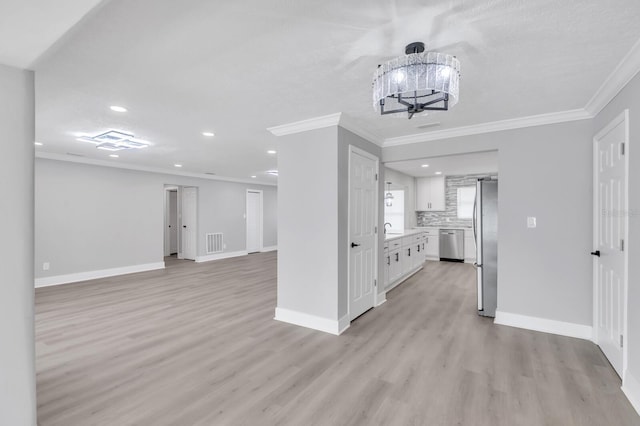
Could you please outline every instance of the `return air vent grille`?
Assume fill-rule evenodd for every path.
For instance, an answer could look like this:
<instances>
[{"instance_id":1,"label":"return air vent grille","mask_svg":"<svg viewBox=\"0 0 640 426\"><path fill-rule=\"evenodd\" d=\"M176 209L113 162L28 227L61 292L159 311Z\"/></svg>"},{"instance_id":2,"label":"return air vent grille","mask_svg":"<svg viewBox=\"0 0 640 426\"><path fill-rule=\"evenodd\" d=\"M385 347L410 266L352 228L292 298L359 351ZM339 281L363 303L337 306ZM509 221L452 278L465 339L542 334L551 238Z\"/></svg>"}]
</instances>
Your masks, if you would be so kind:
<instances>
[{"instance_id":1,"label":"return air vent grille","mask_svg":"<svg viewBox=\"0 0 640 426\"><path fill-rule=\"evenodd\" d=\"M209 254L221 253L224 249L223 237L223 233L207 233L206 236L206 253Z\"/></svg>"}]
</instances>

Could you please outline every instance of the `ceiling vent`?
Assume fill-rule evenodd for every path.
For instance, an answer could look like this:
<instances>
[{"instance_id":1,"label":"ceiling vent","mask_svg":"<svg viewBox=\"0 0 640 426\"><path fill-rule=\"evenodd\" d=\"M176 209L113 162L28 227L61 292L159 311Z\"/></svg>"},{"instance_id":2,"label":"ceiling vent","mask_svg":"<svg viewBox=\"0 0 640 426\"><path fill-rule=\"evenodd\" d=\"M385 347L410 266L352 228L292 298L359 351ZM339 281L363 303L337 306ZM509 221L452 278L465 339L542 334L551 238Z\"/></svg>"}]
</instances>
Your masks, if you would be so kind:
<instances>
[{"instance_id":1,"label":"ceiling vent","mask_svg":"<svg viewBox=\"0 0 640 426\"><path fill-rule=\"evenodd\" d=\"M139 149L148 147L151 143L140 139L135 138L134 135L114 130L109 131L95 136L82 136L77 139L80 141L95 144L98 149L110 151L117 151L131 149Z\"/></svg>"}]
</instances>

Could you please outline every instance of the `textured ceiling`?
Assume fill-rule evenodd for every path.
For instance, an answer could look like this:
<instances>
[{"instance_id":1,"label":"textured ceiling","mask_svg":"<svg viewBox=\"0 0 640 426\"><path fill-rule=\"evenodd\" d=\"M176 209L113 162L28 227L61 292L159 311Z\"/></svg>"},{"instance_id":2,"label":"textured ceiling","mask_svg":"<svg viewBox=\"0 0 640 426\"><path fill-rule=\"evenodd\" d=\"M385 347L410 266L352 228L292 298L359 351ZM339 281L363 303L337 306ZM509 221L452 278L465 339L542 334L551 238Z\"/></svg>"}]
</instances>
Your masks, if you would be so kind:
<instances>
[{"instance_id":1,"label":"textured ceiling","mask_svg":"<svg viewBox=\"0 0 640 426\"><path fill-rule=\"evenodd\" d=\"M377 0L336 1L330 0L213 2L209 0L174 1L170 0L111 0L76 26L72 34L36 64L37 116L37 139L46 144L38 149L49 153L78 153L91 158L108 159L107 154L74 139L77 132L98 132L112 128L131 132L155 145L143 151L122 152L116 161L166 168L178 162L184 164L183 171L212 173L241 178L256 175L265 182L276 179L263 173L276 167L276 157L265 152L277 147L277 138L264 129L272 126L339 112L347 113L355 123L382 138L387 138L583 107L640 36L640 2L588 0L399 1ZM428 48L456 55L462 63L461 100L450 112L436 112L409 121L403 116L378 116L371 106L371 75L379 62L402 54L405 43L424 40ZM109 110L110 105L125 105L130 112L120 115ZM426 130L417 127L437 120L441 125ZM209 129L217 135L209 140L200 134Z\"/></svg>"},{"instance_id":2,"label":"textured ceiling","mask_svg":"<svg viewBox=\"0 0 640 426\"><path fill-rule=\"evenodd\" d=\"M471 174L494 173L498 172L498 151L490 151L468 154L436 157L387 163L384 166L414 177L424 177L435 176L436 171L444 175L462 175ZM429 167L422 167L422 165L428 165Z\"/></svg>"}]
</instances>

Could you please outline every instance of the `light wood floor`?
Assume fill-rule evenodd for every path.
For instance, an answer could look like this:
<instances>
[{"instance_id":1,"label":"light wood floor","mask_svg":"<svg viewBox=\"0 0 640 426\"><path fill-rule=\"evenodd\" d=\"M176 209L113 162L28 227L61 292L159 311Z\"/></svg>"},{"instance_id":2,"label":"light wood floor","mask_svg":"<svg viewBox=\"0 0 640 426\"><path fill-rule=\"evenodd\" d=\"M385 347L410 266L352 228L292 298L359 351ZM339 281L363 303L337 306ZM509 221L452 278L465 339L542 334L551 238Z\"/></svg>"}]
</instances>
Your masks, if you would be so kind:
<instances>
[{"instance_id":1,"label":"light wood floor","mask_svg":"<svg viewBox=\"0 0 640 426\"><path fill-rule=\"evenodd\" d=\"M620 390L620 381L598 349L591 342L495 325L475 313L474 270L468 264L428 263L425 269L388 294L388 302L359 318L342 336L337 337L272 320L276 301L276 256L275 252L200 264L175 261L165 270L36 290L37 382L39 425L53 425L343 425L562 425L640 425L640 419Z\"/></svg>"}]
</instances>

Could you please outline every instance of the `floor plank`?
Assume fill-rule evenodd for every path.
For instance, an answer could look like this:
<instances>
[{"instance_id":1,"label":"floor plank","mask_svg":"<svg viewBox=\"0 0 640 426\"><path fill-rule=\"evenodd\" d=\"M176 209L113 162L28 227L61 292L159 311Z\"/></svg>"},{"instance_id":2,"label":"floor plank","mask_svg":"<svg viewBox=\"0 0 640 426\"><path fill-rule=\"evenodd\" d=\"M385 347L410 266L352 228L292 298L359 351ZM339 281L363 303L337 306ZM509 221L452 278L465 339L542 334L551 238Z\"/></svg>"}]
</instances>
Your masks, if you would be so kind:
<instances>
[{"instance_id":1,"label":"floor plank","mask_svg":"<svg viewBox=\"0 0 640 426\"><path fill-rule=\"evenodd\" d=\"M388 302L362 316L340 337L273 321L276 298L276 252L199 264L170 258L166 269L36 290L36 330L38 417L40 425L431 425L640 425L640 419L620 390L620 380L597 347L590 342L494 325L490 319L479 317L475 311L475 273L470 265L433 262L387 295Z\"/></svg>"}]
</instances>

